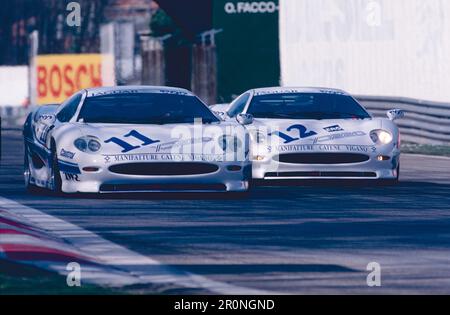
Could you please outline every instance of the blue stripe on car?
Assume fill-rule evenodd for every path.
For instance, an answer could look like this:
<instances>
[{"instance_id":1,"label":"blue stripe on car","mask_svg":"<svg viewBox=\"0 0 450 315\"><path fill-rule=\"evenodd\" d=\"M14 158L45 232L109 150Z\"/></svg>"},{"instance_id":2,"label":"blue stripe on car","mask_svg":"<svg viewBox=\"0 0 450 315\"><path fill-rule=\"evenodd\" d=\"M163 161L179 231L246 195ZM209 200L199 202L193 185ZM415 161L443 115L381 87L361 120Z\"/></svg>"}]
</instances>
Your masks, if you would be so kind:
<instances>
[{"instance_id":1,"label":"blue stripe on car","mask_svg":"<svg viewBox=\"0 0 450 315\"><path fill-rule=\"evenodd\" d=\"M60 160L58 160L58 162L59 170L64 173L73 174L81 174L81 172L78 165L64 161Z\"/></svg>"}]
</instances>

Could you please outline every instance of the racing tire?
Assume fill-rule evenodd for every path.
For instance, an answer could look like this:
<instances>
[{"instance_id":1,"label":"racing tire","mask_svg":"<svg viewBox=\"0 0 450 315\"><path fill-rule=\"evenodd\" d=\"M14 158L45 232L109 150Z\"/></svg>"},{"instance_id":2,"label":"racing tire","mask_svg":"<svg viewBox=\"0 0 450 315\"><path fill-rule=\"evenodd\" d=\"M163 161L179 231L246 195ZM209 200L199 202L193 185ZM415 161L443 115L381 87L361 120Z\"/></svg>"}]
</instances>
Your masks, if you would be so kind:
<instances>
[{"instance_id":1,"label":"racing tire","mask_svg":"<svg viewBox=\"0 0 450 315\"><path fill-rule=\"evenodd\" d=\"M399 162L397 169L397 176L395 180L394 180L397 185L400 181L400 164Z\"/></svg>"},{"instance_id":2,"label":"racing tire","mask_svg":"<svg viewBox=\"0 0 450 315\"><path fill-rule=\"evenodd\" d=\"M51 176L50 180L52 184L51 185L51 190L53 194L58 195L62 194L62 181L58 164L58 159L56 151L56 147L54 143L53 142L51 149Z\"/></svg>"},{"instance_id":3,"label":"racing tire","mask_svg":"<svg viewBox=\"0 0 450 315\"><path fill-rule=\"evenodd\" d=\"M395 186L399 184L400 182L400 163L397 168L397 177L394 179L389 179L381 180L381 184L385 186Z\"/></svg>"},{"instance_id":4,"label":"racing tire","mask_svg":"<svg viewBox=\"0 0 450 315\"><path fill-rule=\"evenodd\" d=\"M25 188L28 192L32 193L37 191L38 187L35 185L31 183L31 177L30 160L28 147L25 143L24 150L24 180Z\"/></svg>"}]
</instances>

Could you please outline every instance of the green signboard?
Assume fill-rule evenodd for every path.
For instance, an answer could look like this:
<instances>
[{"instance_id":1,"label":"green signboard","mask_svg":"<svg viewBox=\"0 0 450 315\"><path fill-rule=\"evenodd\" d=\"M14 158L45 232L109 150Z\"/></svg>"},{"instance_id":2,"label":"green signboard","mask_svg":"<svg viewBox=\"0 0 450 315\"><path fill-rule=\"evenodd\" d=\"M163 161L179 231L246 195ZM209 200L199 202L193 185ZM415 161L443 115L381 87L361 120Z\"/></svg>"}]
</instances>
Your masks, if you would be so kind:
<instances>
[{"instance_id":1,"label":"green signboard","mask_svg":"<svg viewBox=\"0 0 450 315\"><path fill-rule=\"evenodd\" d=\"M280 78L279 37L278 31L279 5L278 0L254 1L230 0L213 0L213 18L214 28L223 30L216 38L218 57L218 93L220 102L228 102L234 97L249 89L270 86L278 86Z\"/></svg>"}]
</instances>

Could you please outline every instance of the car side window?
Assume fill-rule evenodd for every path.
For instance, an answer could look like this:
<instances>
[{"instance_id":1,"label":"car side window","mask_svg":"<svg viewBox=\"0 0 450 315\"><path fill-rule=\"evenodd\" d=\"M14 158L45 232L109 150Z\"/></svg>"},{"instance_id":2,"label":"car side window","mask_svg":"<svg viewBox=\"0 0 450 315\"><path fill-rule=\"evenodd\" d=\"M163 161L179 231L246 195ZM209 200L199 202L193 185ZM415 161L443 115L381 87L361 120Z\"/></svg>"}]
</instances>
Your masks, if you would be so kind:
<instances>
[{"instance_id":1,"label":"car side window","mask_svg":"<svg viewBox=\"0 0 450 315\"><path fill-rule=\"evenodd\" d=\"M239 114L243 112L248 101L250 97L250 93L245 93L236 99L231 106L227 113L229 117L234 117Z\"/></svg>"},{"instance_id":2,"label":"car side window","mask_svg":"<svg viewBox=\"0 0 450 315\"><path fill-rule=\"evenodd\" d=\"M72 118L76 112L79 104L82 98L82 94L78 93L73 96L66 101L66 102L61 105L62 107L60 111L59 111L57 115L57 119L61 122L69 122Z\"/></svg>"}]
</instances>

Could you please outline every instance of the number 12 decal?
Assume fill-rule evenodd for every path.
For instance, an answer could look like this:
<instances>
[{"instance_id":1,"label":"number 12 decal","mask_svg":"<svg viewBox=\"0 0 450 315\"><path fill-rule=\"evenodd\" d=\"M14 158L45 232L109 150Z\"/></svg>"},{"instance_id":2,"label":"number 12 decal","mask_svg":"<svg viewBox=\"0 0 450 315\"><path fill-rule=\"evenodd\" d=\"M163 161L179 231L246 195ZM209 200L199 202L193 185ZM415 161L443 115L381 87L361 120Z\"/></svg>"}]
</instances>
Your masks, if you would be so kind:
<instances>
[{"instance_id":1,"label":"number 12 decal","mask_svg":"<svg viewBox=\"0 0 450 315\"><path fill-rule=\"evenodd\" d=\"M285 144L289 144L290 143L298 140L303 139L317 135L318 134L314 131L308 131L308 130L305 126L301 125L293 125L286 130L290 132L294 130L298 130L299 136L300 137L295 138L290 136L290 135L280 132L274 132L269 135L276 135L283 139Z\"/></svg>"},{"instance_id":2,"label":"number 12 decal","mask_svg":"<svg viewBox=\"0 0 450 315\"><path fill-rule=\"evenodd\" d=\"M142 142L139 146L135 146L123 140L116 137L113 137L105 141L105 143L114 143L123 148L122 153L127 153L134 150L139 148L142 146L146 146L161 142L158 140L153 140L149 138L135 130L133 130L127 134L122 137L126 138L130 138L131 137L136 139Z\"/></svg>"}]
</instances>

